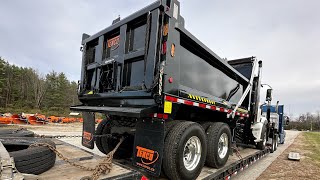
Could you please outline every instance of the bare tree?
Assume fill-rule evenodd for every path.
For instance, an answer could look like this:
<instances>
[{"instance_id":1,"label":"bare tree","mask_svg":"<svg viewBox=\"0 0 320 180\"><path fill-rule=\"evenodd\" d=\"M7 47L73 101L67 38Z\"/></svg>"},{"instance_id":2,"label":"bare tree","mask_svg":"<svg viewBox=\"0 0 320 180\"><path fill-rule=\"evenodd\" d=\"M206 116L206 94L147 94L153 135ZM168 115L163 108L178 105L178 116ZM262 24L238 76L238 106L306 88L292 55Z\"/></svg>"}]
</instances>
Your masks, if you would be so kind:
<instances>
[{"instance_id":1,"label":"bare tree","mask_svg":"<svg viewBox=\"0 0 320 180\"><path fill-rule=\"evenodd\" d=\"M41 105L43 99L46 91L46 84L45 79L44 77L40 75L38 71L33 71L32 79L33 83L34 97L35 104L35 108L39 109Z\"/></svg>"}]
</instances>

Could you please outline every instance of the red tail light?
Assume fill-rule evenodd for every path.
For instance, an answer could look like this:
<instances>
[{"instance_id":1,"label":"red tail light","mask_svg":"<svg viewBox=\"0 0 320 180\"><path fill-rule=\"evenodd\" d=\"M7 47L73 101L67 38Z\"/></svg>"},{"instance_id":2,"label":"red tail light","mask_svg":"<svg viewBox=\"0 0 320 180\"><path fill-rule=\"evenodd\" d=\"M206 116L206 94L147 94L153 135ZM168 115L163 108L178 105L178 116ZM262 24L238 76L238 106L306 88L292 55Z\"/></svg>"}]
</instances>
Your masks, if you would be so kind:
<instances>
[{"instance_id":1,"label":"red tail light","mask_svg":"<svg viewBox=\"0 0 320 180\"><path fill-rule=\"evenodd\" d=\"M147 177L143 176L142 175L141 180L149 180Z\"/></svg>"},{"instance_id":2,"label":"red tail light","mask_svg":"<svg viewBox=\"0 0 320 180\"><path fill-rule=\"evenodd\" d=\"M163 42L162 47L162 54L166 54L167 49L167 45L166 42Z\"/></svg>"}]
</instances>

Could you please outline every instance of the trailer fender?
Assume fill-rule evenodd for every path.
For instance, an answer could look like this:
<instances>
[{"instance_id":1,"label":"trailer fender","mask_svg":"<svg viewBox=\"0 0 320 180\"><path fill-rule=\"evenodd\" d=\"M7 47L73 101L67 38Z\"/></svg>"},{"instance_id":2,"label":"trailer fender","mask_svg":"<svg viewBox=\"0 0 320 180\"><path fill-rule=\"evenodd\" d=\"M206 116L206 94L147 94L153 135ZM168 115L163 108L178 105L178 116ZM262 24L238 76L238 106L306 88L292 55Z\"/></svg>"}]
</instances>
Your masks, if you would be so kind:
<instances>
[{"instance_id":1,"label":"trailer fender","mask_svg":"<svg viewBox=\"0 0 320 180\"><path fill-rule=\"evenodd\" d=\"M136 130L133 151L133 165L138 167L143 171L153 176L159 176L161 172L162 158L163 158L164 138L165 134L164 125L165 122L161 119L149 119L145 120L139 120L136 125Z\"/></svg>"}]
</instances>

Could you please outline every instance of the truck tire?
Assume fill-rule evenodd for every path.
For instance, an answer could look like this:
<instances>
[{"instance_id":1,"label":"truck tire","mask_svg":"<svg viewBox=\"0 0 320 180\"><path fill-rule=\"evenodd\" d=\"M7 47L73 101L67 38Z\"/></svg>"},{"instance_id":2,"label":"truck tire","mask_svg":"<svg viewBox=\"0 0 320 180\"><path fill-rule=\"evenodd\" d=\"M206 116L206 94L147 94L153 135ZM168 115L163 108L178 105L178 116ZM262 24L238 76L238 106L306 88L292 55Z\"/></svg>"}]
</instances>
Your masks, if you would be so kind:
<instances>
[{"instance_id":1,"label":"truck tire","mask_svg":"<svg viewBox=\"0 0 320 180\"><path fill-rule=\"evenodd\" d=\"M164 138L165 140L167 136L174 126L181 122L181 120L173 120L171 121L165 122L164 131ZM165 174L163 164L162 162L161 175L162 176L160 177L165 178Z\"/></svg>"},{"instance_id":2,"label":"truck tire","mask_svg":"<svg viewBox=\"0 0 320 180\"><path fill-rule=\"evenodd\" d=\"M116 159L125 159L130 158L132 157L133 149L134 136L132 135L128 135L119 147L117 151L115 152L113 157ZM101 140L101 145L104 151L104 152L102 153L107 154L114 149L120 140L120 137L102 137ZM103 132L102 130L102 135L105 134L110 134L111 132L111 127L112 129L111 123L114 123L110 121L110 123L107 123L104 127Z\"/></svg>"},{"instance_id":3,"label":"truck tire","mask_svg":"<svg viewBox=\"0 0 320 180\"><path fill-rule=\"evenodd\" d=\"M18 171L22 173L33 174L40 174L48 170L54 166L56 158L56 154L47 147L28 147L32 144L37 143L47 143L55 147L54 141L47 140L35 138L21 138L23 137L15 138L9 138L0 138L1 141L6 148L9 152L10 156L14 158L15 165Z\"/></svg>"},{"instance_id":4,"label":"truck tire","mask_svg":"<svg viewBox=\"0 0 320 180\"><path fill-rule=\"evenodd\" d=\"M267 143L266 139L267 135L266 137L266 127L264 126L261 133L262 141L258 142L256 146L256 148L260 150L264 150L266 146L266 141Z\"/></svg>"},{"instance_id":5,"label":"truck tire","mask_svg":"<svg viewBox=\"0 0 320 180\"><path fill-rule=\"evenodd\" d=\"M213 123L206 131L207 135L207 143L208 147L207 148L207 152L206 165L211 167L218 168L219 168L225 165L229 157L230 152L231 148L231 131L229 127L226 123L219 122L215 122L217 123Z\"/></svg>"},{"instance_id":6,"label":"truck tire","mask_svg":"<svg viewBox=\"0 0 320 180\"><path fill-rule=\"evenodd\" d=\"M201 125L205 131L206 132L209 127L215 123L213 122L204 122L200 123Z\"/></svg>"},{"instance_id":7,"label":"truck tire","mask_svg":"<svg viewBox=\"0 0 320 180\"><path fill-rule=\"evenodd\" d=\"M103 130L106 124L108 124L108 120L106 119L105 119L101 121L98 125L96 129L96 133L94 134L98 135L102 135ZM102 137L96 137L95 139L96 145L100 152L104 153L105 155L106 153L103 148L102 145Z\"/></svg>"},{"instance_id":8,"label":"truck tire","mask_svg":"<svg viewBox=\"0 0 320 180\"><path fill-rule=\"evenodd\" d=\"M182 179L187 180L192 179L196 179L200 173L203 167L205 162L207 146L206 143L206 136L204 131L202 127L197 123L185 121L179 123L174 126L168 134L165 140L164 148L164 152L163 165L165 173L169 179Z\"/></svg>"},{"instance_id":9,"label":"truck tire","mask_svg":"<svg viewBox=\"0 0 320 180\"><path fill-rule=\"evenodd\" d=\"M173 121L166 122L165 125L165 130L164 128L165 132L164 131L165 135L164 137L166 138L168 134L174 126L181 122L180 120L171 120Z\"/></svg>"}]
</instances>

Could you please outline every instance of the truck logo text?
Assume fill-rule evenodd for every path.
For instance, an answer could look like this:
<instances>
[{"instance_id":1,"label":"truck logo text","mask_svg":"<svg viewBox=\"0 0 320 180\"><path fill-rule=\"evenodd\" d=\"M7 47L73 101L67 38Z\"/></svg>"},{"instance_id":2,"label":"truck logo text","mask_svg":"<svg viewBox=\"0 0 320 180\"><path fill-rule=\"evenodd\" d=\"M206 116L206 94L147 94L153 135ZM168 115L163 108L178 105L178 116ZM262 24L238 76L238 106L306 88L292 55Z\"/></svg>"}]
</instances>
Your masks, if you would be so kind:
<instances>
[{"instance_id":1,"label":"truck logo text","mask_svg":"<svg viewBox=\"0 0 320 180\"><path fill-rule=\"evenodd\" d=\"M108 40L107 42L108 48L112 48L112 50L114 50L118 48L119 47L120 35L117 36Z\"/></svg>"},{"instance_id":2,"label":"truck logo text","mask_svg":"<svg viewBox=\"0 0 320 180\"><path fill-rule=\"evenodd\" d=\"M137 152L136 157L140 157L141 158L141 162L146 165L149 165L155 163L157 161L159 157L159 153L156 151L145 148L138 146L136 146Z\"/></svg>"},{"instance_id":3,"label":"truck logo text","mask_svg":"<svg viewBox=\"0 0 320 180\"><path fill-rule=\"evenodd\" d=\"M83 138L88 141L90 142L93 138L91 133L89 132L84 131L83 134Z\"/></svg>"}]
</instances>

